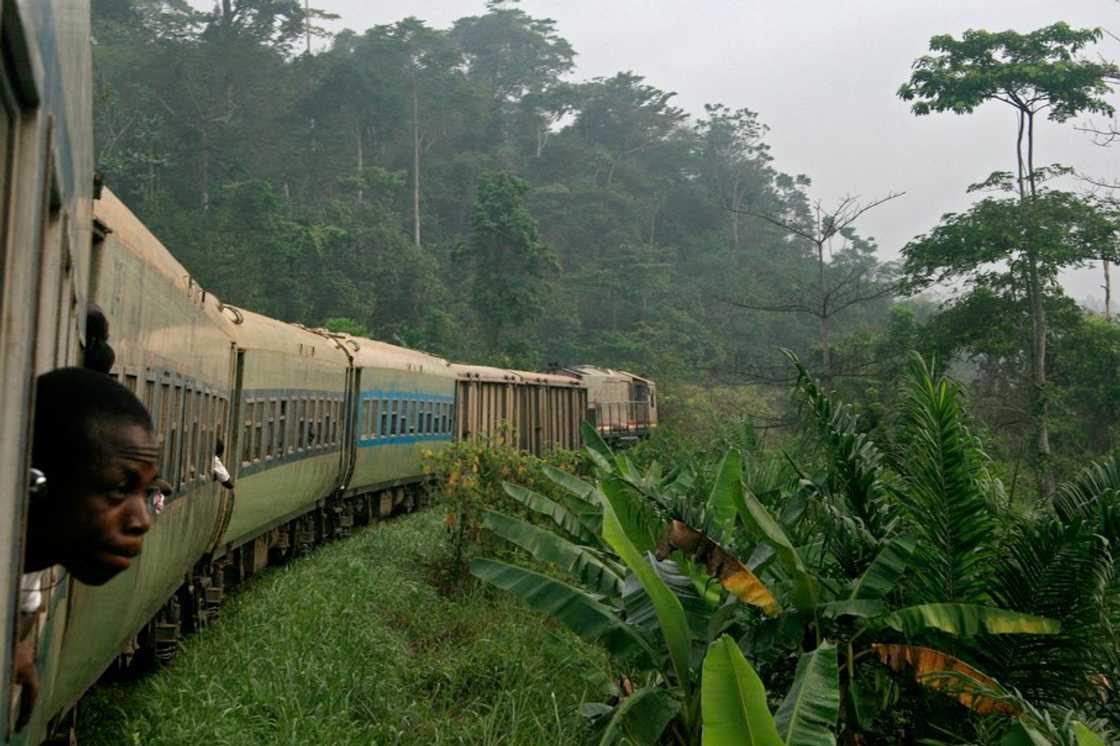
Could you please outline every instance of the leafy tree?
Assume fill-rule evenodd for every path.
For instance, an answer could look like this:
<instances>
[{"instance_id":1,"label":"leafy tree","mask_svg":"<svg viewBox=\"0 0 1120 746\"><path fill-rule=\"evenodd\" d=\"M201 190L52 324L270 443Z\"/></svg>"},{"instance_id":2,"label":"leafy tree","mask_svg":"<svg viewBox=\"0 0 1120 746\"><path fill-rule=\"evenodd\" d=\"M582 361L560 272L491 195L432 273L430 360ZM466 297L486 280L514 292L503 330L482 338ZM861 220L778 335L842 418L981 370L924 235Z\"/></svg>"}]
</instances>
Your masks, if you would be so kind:
<instances>
[{"instance_id":1,"label":"leafy tree","mask_svg":"<svg viewBox=\"0 0 1120 746\"><path fill-rule=\"evenodd\" d=\"M1027 198L984 198L965 213L946 215L931 232L914 240L903 249L905 273L918 287L947 280L964 280L966 297L960 309L996 304L1015 305L1017 299L1029 310L1029 344L1017 345L1012 340L1023 339L1020 330L997 325L995 335L990 324L1013 325L1016 314L984 315L990 321L978 324L975 315L957 316L965 322L954 327L1005 348L991 360L1017 361L1017 349L1030 349L1032 417L1039 428L1038 452L1042 458L1038 465L1043 493L1051 493L1050 476L1049 416L1051 393L1038 391L1039 372L1045 375L1045 365L1035 364L1034 357L1046 354L1046 344L1033 339L1039 328L1035 321L1047 318L1048 298L1062 295L1057 277L1062 269L1081 266L1103 255L1115 257L1114 222L1093 203L1069 192L1042 190Z\"/></svg>"},{"instance_id":2,"label":"leafy tree","mask_svg":"<svg viewBox=\"0 0 1120 746\"><path fill-rule=\"evenodd\" d=\"M539 298L543 278L549 270L555 268L555 259L540 237L536 220L524 205L523 198L530 188L526 182L506 172L487 172L480 177L472 218L471 237L463 258L470 268L472 283L472 301L493 352L509 344L503 335L539 315L542 309Z\"/></svg>"},{"instance_id":3,"label":"leafy tree","mask_svg":"<svg viewBox=\"0 0 1120 746\"><path fill-rule=\"evenodd\" d=\"M1037 199L1040 172L1035 165L1035 120L1043 114L1052 121L1063 122L1081 113L1112 113L1112 108L1102 96L1110 90L1106 80L1118 71L1113 65L1080 57L1079 52L1102 37L1101 29L1073 29L1062 22L1025 34L1009 31L995 33L981 30L967 30L959 40L945 34L931 38L931 54L916 59L910 80L899 88L899 97L913 102L912 111L918 115L948 111L960 114L970 113L985 102L996 101L1010 106L1016 113L1016 164L1015 185L1021 202ZM1036 420L1039 467L1047 475L1051 452L1048 425L1049 403L1046 370L1047 322L1043 300L1050 278L1046 272L1046 260L1038 254L1046 249L1043 240L1024 230L1019 239L1023 263L1024 290L1031 309L1031 335L1030 376L1035 398L1034 415ZM1047 495L1053 490L1053 478L1046 475L1042 484Z\"/></svg>"}]
</instances>

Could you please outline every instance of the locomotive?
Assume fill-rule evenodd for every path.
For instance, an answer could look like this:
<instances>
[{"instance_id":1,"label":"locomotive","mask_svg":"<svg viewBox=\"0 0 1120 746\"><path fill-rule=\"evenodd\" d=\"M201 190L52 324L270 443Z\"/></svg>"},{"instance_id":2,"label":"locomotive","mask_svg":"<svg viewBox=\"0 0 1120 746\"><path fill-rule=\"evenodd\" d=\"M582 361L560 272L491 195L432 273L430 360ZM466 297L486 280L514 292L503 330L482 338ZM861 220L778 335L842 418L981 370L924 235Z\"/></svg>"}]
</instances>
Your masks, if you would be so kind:
<instances>
[{"instance_id":1,"label":"locomotive","mask_svg":"<svg viewBox=\"0 0 1120 746\"><path fill-rule=\"evenodd\" d=\"M34 635L42 691L30 726L14 734L10 707L0 708L0 730L7 744L39 744L53 734L72 737L74 706L105 671L139 655L165 661L174 654L179 636L213 621L228 586L328 539L347 536L352 526L413 508L419 498L425 451L438 452L456 440L482 437L536 454L580 447L580 421L590 420L608 440L642 438L657 424L655 383L623 371L585 365L534 372L452 363L440 357L378 341L287 323L226 304L203 288L109 189L93 188L89 6L78 0L24 0L3 3L0 19L0 127L3 189L0 347L2 430L0 505L13 519L2 528L9 559L1 564L4 689L11 692L11 662L23 548L34 380L38 374L82 359L87 302L97 303L110 321L116 360L111 374L141 398L152 416L160 448L160 475L172 488L133 566L102 587L83 586L57 567L50 570ZM237 491L223 489L212 474L218 440Z\"/></svg>"}]
</instances>

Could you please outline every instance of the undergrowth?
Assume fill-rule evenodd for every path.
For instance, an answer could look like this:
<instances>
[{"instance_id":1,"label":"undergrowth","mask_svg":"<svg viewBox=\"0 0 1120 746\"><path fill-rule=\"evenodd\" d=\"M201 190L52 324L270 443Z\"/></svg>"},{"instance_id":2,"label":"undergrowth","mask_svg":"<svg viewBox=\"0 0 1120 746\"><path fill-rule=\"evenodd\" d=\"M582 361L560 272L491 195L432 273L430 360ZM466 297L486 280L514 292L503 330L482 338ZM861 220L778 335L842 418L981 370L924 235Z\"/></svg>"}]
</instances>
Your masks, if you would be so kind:
<instances>
[{"instance_id":1,"label":"undergrowth","mask_svg":"<svg viewBox=\"0 0 1120 746\"><path fill-rule=\"evenodd\" d=\"M253 580L226 600L219 622L185 641L177 658L166 670L135 683L101 687L82 703L79 714L79 740L88 746L147 746L291 744L573 744L583 739L585 724L578 710L584 700L602 698L609 685L605 656L506 594L493 593L469 581L454 595L442 594L431 582L426 562L446 531L440 511L431 511L375 526Z\"/></svg>"}]
</instances>

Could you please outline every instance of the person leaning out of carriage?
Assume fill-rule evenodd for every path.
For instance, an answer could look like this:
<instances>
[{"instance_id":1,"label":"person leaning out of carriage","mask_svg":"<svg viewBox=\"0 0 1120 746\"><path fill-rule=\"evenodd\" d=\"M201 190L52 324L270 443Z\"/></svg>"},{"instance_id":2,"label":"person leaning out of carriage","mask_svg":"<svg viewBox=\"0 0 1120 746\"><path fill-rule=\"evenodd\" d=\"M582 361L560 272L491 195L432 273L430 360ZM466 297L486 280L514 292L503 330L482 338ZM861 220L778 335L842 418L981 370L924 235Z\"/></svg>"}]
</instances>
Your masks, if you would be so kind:
<instances>
[{"instance_id":1,"label":"person leaning out of carriage","mask_svg":"<svg viewBox=\"0 0 1120 746\"><path fill-rule=\"evenodd\" d=\"M42 604L42 579L53 565L60 565L76 580L89 585L101 585L128 568L141 551L143 539L152 524L151 504L156 493L168 487L156 477L158 450L149 413L132 392L105 374L82 368L63 368L40 376L37 382L32 465L46 480L33 490L29 500L19 627L13 683L21 689L17 729L27 724L38 693L38 679L34 664L34 625Z\"/></svg>"}]
</instances>

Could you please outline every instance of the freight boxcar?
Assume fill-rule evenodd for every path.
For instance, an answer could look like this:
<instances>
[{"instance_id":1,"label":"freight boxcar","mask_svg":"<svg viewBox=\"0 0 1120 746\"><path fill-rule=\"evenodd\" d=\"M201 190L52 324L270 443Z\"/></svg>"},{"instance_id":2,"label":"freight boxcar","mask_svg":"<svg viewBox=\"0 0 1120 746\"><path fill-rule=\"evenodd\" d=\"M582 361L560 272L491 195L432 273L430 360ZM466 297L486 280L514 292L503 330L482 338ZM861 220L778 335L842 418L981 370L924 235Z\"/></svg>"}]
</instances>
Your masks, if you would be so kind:
<instances>
[{"instance_id":1,"label":"freight boxcar","mask_svg":"<svg viewBox=\"0 0 1120 746\"><path fill-rule=\"evenodd\" d=\"M518 412L519 392L525 384L520 375L510 370L487 366L452 364L450 367L456 377L455 435L458 440L481 438L494 442L512 444L516 437L515 430L519 422Z\"/></svg>"},{"instance_id":2,"label":"freight boxcar","mask_svg":"<svg viewBox=\"0 0 1120 746\"><path fill-rule=\"evenodd\" d=\"M518 421L517 428L520 448L535 455L543 455L559 449L573 450L579 448L581 443L580 424L588 405L588 390L582 382L572 376L523 371L514 371L522 380L518 395Z\"/></svg>"}]
</instances>

